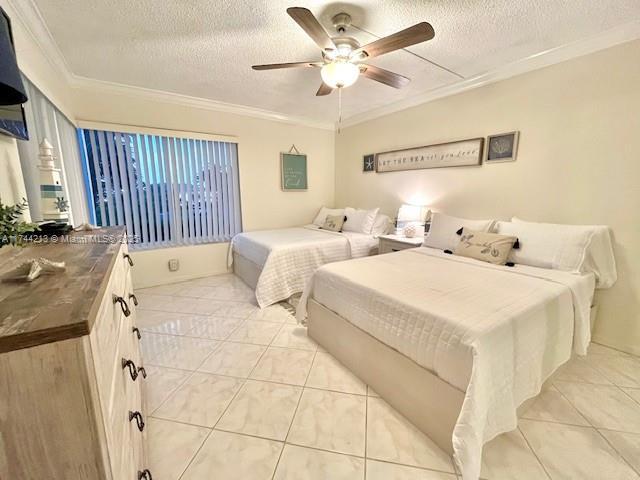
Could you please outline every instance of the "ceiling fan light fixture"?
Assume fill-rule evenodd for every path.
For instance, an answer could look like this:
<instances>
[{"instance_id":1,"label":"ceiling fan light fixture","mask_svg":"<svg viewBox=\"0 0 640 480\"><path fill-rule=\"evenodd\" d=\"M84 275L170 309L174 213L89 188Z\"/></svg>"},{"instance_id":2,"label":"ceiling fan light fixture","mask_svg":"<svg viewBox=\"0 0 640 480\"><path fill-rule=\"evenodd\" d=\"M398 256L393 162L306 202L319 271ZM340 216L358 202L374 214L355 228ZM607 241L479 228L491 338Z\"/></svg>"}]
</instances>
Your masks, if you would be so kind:
<instances>
[{"instance_id":1,"label":"ceiling fan light fixture","mask_svg":"<svg viewBox=\"0 0 640 480\"><path fill-rule=\"evenodd\" d=\"M358 66L349 62L333 62L324 65L321 70L321 76L324 83L332 88L342 88L351 86L356 82L360 74L360 70Z\"/></svg>"}]
</instances>

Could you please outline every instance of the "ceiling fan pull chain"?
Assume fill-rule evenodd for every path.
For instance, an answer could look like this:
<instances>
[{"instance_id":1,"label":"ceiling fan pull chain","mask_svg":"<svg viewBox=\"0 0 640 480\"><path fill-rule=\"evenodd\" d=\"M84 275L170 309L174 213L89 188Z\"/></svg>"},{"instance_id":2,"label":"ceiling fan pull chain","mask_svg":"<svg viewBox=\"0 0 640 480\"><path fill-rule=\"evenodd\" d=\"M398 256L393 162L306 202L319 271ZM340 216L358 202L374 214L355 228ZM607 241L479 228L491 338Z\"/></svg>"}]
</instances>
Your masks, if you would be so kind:
<instances>
[{"instance_id":1,"label":"ceiling fan pull chain","mask_svg":"<svg viewBox=\"0 0 640 480\"><path fill-rule=\"evenodd\" d=\"M341 133L342 112L342 93L343 87L338 87L339 109L338 128L336 132Z\"/></svg>"}]
</instances>

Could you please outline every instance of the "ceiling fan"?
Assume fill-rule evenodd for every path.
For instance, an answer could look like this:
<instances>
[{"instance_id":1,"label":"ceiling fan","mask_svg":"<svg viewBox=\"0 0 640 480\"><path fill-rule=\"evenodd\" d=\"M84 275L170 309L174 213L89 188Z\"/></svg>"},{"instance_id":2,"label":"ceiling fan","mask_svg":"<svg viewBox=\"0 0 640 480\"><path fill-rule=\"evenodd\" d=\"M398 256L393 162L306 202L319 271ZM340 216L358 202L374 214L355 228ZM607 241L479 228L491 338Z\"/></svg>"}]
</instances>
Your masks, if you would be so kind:
<instances>
[{"instance_id":1,"label":"ceiling fan","mask_svg":"<svg viewBox=\"0 0 640 480\"><path fill-rule=\"evenodd\" d=\"M320 68L323 81L315 96L329 95L333 90L353 85L361 75L394 88L401 88L410 82L409 78L372 65L361 63L365 60L432 39L435 34L431 24L423 22L363 46L354 38L344 35L351 22L351 17L345 13L336 14L332 20L339 35L331 38L309 9L298 7L290 7L287 12L321 49L322 61L317 61L256 65L251 68L255 70L265 70L303 67Z\"/></svg>"}]
</instances>

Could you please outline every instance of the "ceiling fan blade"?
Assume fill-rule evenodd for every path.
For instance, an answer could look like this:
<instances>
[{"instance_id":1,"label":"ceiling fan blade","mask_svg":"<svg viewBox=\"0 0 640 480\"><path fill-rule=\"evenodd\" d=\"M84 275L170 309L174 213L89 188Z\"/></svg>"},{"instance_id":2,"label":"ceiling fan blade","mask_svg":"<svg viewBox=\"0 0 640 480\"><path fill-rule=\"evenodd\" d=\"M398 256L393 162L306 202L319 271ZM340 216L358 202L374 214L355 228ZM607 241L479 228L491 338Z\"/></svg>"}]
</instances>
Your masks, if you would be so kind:
<instances>
[{"instance_id":1,"label":"ceiling fan blade","mask_svg":"<svg viewBox=\"0 0 640 480\"><path fill-rule=\"evenodd\" d=\"M334 50L336 47L332 40L326 31L318 21L311 11L305 8L297 7L290 7L286 11L313 40L322 50Z\"/></svg>"},{"instance_id":2,"label":"ceiling fan blade","mask_svg":"<svg viewBox=\"0 0 640 480\"><path fill-rule=\"evenodd\" d=\"M264 70L279 69L301 67L321 67L323 64L323 62L293 62L291 63L282 63L272 64L256 65L252 66L252 69L257 70Z\"/></svg>"},{"instance_id":3,"label":"ceiling fan blade","mask_svg":"<svg viewBox=\"0 0 640 480\"><path fill-rule=\"evenodd\" d=\"M403 87L410 83L410 79L401 75L392 72L372 65L360 65L365 68L361 73L361 74L366 77L384 84L398 89Z\"/></svg>"},{"instance_id":4,"label":"ceiling fan blade","mask_svg":"<svg viewBox=\"0 0 640 480\"><path fill-rule=\"evenodd\" d=\"M353 51L352 58L362 52L366 53L368 57L375 57L419 43L430 40L436 35L432 26L426 22L422 22L413 26L386 37L382 38Z\"/></svg>"},{"instance_id":5,"label":"ceiling fan blade","mask_svg":"<svg viewBox=\"0 0 640 480\"><path fill-rule=\"evenodd\" d=\"M316 94L316 96L323 96L331 94L333 90L334 89L322 82Z\"/></svg>"}]
</instances>

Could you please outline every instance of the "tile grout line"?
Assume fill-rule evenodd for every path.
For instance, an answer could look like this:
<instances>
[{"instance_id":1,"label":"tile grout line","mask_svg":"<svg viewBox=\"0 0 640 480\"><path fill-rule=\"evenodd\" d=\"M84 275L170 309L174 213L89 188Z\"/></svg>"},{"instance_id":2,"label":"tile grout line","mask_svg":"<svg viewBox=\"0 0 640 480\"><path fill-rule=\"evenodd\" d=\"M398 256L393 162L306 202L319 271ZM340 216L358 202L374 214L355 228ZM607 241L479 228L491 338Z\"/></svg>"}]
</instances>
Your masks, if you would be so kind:
<instances>
[{"instance_id":1,"label":"tile grout line","mask_svg":"<svg viewBox=\"0 0 640 480\"><path fill-rule=\"evenodd\" d=\"M593 427L600 436L616 453L633 471L640 475L640 471L635 468L625 457L618 449L614 444L610 442L608 438L601 432L601 428L594 425L590 422ZM613 384L611 386L615 387L619 391L628 398L634 402L640 405L640 402L639 402L625 391L624 388L631 388L629 387L622 387L613 381L606 375L596 367L591 366ZM633 432L602 428L602 430L614 431L614 432L626 434L633 434ZM616 356L615 354L610 356Z\"/></svg>"},{"instance_id":2,"label":"tile grout line","mask_svg":"<svg viewBox=\"0 0 640 480\"><path fill-rule=\"evenodd\" d=\"M182 479L182 478L193 462L203 447L214 431L215 427L227 410L240 391L246 383L246 379L237 391L232 398L218 419L216 423L205 438L199 447L190 459L180 475L179 474L178 480ZM218 344L209 354L205 356L201 363L199 365L185 381L183 385L198 371L210 356L214 354L221 346L224 342L218 342ZM162 406L161 404L154 412L158 410ZM174 392L169 396L173 396L175 394L175 390ZM162 403L165 404L169 397Z\"/></svg>"},{"instance_id":3,"label":"tile grout line","mask_svg":"<svg viewBox=\"0 0 640 480\"><path fill-rule=\"evenodd\" d=\"M600 437L608 444L624 463L628 465L633 471L640 474L626 459L618 450L599 430L587 417L583 415L580 411L568 397L559 389L557 389L565 400L577 411L581 414L589 424L591 429L595 430ZM624 393L625 393L621 388L616 385L611 385L619 389ZM620 432L623 433L629 433L627 432Z\"/></svg>"},{"instance_id":4,"label":"tile grout line","mask_svg":"<svg viewBox=\"0 0 640 480\"><path fill-rule=\"evenodd\" d=\"M285 446L288 445L330 454L351 458L359 459L365 461L368 459L362 456L311 446L289 442L285 443L284 441L242 432L237 432L215 427L215 431L227 433L272 442L281 443ZM392 465L406 467L426 472L440 473L444 474L457 476L457 473L453 473L450 471L440 470L421 466L405 464L376 458L369 458L369 460ZM176 422L181 424L209 429L212 428L191 424L185 424L182 422ZM159 419L162 420L171 422L172 420Z\"/></svg>"},{"instance_id":5,"label":"tile grout line","mask_svg":"<svg viewBox=\"0 0 640 480\"><path fill-rule=\"evenodd\" d=\"M625 463L630 467L632 471L636 472L636 474L640 475L640 471L637 470L625 457L607 438L597 427L594 427L594 429L603 440L608 444L624 463ZM627 432L619 432L622 433L629 433Z\"/></svg>"},{"instance_id":6,"label":"tile grout line","mask_svg":"<svg viewBox=\"0 0 640 480\"><path fill-rule=\"evenodd\" d=\"M159 368L163 368L183 372L191 374L170 392L172 393L183 385L193 374L197 373L205 375L222 377L231 379L242 380L248 380L286 386L297 387L303 387L307 389L349 395L360 397L378 398L380 397L369 396L365 394L344 391L332 389L285 382L261 378L246 377L198 370L191 370L152 364L147 365ZM267 347L264 353L270 348L279 348L298 351L303 351L305 350L289 349L286 347ZM215 353L215 349L209 356L207 356L203 363L212 355ZM167 400L163 400L163 405ZM157 408L153 410L157 412ZM261 360L261 356L258 362Z\"/></svg>"},{"instance_id":7,"label":"tile grout line","mask_svg":"<svg viewBox=\"0 0 640 480\"><path fill-rule=\"evenodd\" d=\"M560 390L555 384L555 380L550 383L555 390L575 411L588 425L593 427L592 423L583 415L580 411ZM564 425L571 426L580 426L584 427L586 425L580 425L563 422L552 420L544 420L532 418L528 418L524 416L520 416L518 420L522 419L527 420ZM540 394L538 396L533 398L539 398ZM526 415L527 411L522 415ZM521 432L523 435L524 437L524 432ZM574 383L580 383L579 381Z\"/></svg>"},{"instance_id":8,"label":"tile grout line","mask_svg":"<svg viewBox=\"0 0 640 480\"><path fill-rule=\"evenodd\" d=\"M412 464L405 464L388 460L373 458L366 457L365 460L371 460L379 463L383 463L398 466L407 467L418 470L423 471L430 472L434 472L448 475L452 475L458 478L458 473L456 469L454 469L454 472L425 467ZM340 453L338 454L344 455L348 455ZM362 458L361 456L356 458ZM307 447L310 448L315 448L313 447ZM331 453L336 453L335 451Z\"/></svg>"},{"instance_id":9,"label":"tile grout line","mask_svg":"<svg viewBox=\"0 0 640 480\"><path fill-rule=\"evenodd\" d=\"M638 405L637 409L638 408L640 411L640 400L637 399L630 395L625 389L625 388L630 389L634 389L634 387L622 387L618 385L616 385L620 391Z\"/></svg>"},{"instance_id":10,"label":"tile grout line","mask_svg":"<svg viewBox=\"0 0 640 480\"><path fill-rule=\"evenodd\" d=\"M307 382L311 372L317 356L317 347L311 363L311 364L303 385L301 389L300 395L292 416L291 421L284 439L283 446L275 466L271 479L274 480L282 455L287 444L287 440L289 436L292 426L295 420L300 403L305 390L305 386Z\"/></svg>"},{"instance_id":11,"label":"tile grout line","mask_svg":"<svg viewBox=\"0 0 640 480\"><path fill-rule=\"evenodd\" d=\"M536 452L535 452L526 436L520 427L518 425L517 429L524 439L527 446L538 462L547 476L550 480L553 480L551 475L547 470L547 468L541 460Z\"/></svg>"},{"instance_id":12,"label":"tile grout line","mask_svg":"<svg viewBox=\"0 0 640 480\"><path fill-rule=\"evenodd\" d=\"M365 401L365 426L364 449L364 480L367 480L367 459L368 437L368 414L369 398L368 394L369 388L368 384L365 384L365 394L366 392Z\"/></svg>"},{"instance_id":13,"label":"tile grout line","mask_svg":"<svg viewBox=\"0 0 640 480\"><path fill-rule=\"evenodd\" d=\"M243 389L247 382L248 378L244 379L242 384L235 393L223 411L207 436L202 443L198 449L193 455L185 468L177 480L181 480L184 475L192 464L195 459L203 447L215 430L217 425L228 410L230 406L237 397L240 391ZM257 365L264 354L264 351L258 360ZM203 365L206 360L206 358L202 363L199 368ZM252 373L253 369L249 372ZM206 357L208 359L210 355Z\"/></svg>"},{"instance_id":14,"label":"tile grout line","mask_svg":"<svg viewBox=\"0 0 640 480\"><path fill-rule=\"evenodd\" d=\"M173 390L171 390L164 400L161 401L156 408L155 408L149 413L149 417L159 418L153 415L171 398L172 398L177 391L188 382L188 380L197 372L189 370L190 374L185 376L184 380L177 385Z\"/></svg>"}]
</instances>

